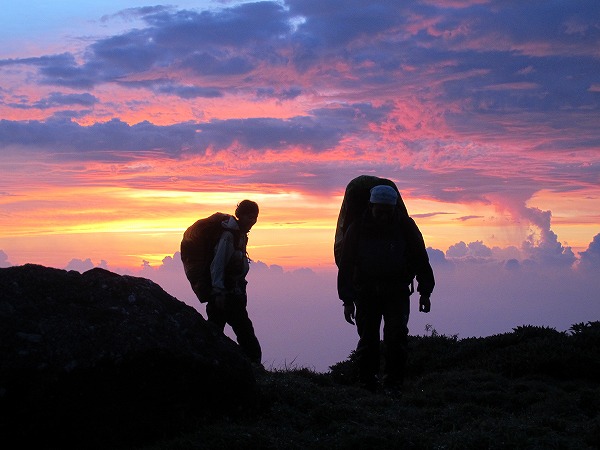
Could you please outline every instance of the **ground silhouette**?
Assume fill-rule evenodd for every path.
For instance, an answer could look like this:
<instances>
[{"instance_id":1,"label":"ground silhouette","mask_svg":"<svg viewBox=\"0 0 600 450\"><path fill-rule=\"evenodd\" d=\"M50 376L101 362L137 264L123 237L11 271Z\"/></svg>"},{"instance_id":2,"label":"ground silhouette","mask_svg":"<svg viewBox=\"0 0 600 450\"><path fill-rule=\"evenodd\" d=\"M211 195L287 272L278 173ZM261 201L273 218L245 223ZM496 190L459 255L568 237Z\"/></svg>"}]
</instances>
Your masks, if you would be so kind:
<instances>
[{"instance_id":1,"label":"ground silhouette","mask_svg":"<svg viewBox=\"0 0 600 450\"><path fill-rule=\"evenodd\" d=\"M574 324L569 332L560 332L548 327L522 326L502 334L481 338L460 339L437 334L434 330L426 337L410 337L411 354L409 362L410 370L403 395L391 395L385 392L373 394L357 387L355 358L353 353L347 360L334 365L328 373L316 373L308 368L291 368L267 371L257 377L261 402L261 411L250 416L201 422L193 432L149 446L143 450L208 449L471 449L600 449L600 323Z\"/></svg>"},{"instance_id":2,"label":"ground silhouette","mask_svg":"<svg viewBox=\"0 0 600 450\"><path fill-rule=\"evenodd\" d=\"M100 448L150 441L179 432L195 418L222 413L231 414L253 406L257 400L256 383L250 363L241 353L238 346L209 323L195 310L166 293L161 287L147 279L120 275L98 268L83 273L54 269L35 264L0 269L0 430L3 437L9 436L24 445L89 448L92 442Z\"/></svg>"}]
</instances>

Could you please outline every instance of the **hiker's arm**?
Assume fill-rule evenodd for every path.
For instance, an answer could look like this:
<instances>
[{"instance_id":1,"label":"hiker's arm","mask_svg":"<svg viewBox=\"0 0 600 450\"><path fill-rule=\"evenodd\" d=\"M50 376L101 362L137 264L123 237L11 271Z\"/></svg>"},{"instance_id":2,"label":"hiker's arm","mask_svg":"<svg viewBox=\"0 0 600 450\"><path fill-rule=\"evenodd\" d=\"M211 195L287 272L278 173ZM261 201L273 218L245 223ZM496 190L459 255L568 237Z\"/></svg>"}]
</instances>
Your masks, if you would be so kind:
<instances>
[{"instance_id":1,"label":"hiker's arm","mask_svg":"<svg viewBox=\"0 0 600 450\"><path fill-rule=\"evenodd\" d=\"M213 293L221 293L225 291L225 269L230 258L234 251L233 234L228 231L224 231L215 249L215 254L212 262L210 268L212 283L212 287Z\"/></svg>"},{"instance_id":2,"label":"hiker's arm","mask_svg":"<svg viewBox=\"0 0 600 450\"><path fill-rule=\"evenodd\" d=\"M429 298L435 286L435 281L433 272L426 249L423 237L414 220L410 219L410 232L412 236L409 242L411 242L413 247L411 250L414 260L414 268L418 285L417 290L421 295L421 296Z\"/></svg>"},{"instance_id":3,"label":"hiker's arm","mask_svg":"<svg viewBox=\"0 0 600 450\"><path fill-rule=\"evenodd\" d=\"M355 260L357 237L356 227L351 225L348 229L344 238L344 243L342 249L338 274L337 281L338 297L345 303L354 303L356 294L353 277L355 268Z\"/></svg>"}]
</instances>

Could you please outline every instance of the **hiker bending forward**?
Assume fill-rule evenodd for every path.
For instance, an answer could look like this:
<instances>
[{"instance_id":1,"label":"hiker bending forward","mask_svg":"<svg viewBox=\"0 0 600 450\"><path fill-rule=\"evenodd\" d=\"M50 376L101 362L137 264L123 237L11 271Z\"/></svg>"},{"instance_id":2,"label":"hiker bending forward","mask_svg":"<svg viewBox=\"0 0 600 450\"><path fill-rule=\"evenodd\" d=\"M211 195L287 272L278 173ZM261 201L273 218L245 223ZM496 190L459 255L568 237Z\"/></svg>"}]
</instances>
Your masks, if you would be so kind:
<instances>
[{"instance_id":1,"label":"hiker bending forward","mask_svg":"<svg viewBox=\"0 0 600 450\"><path fill-rule=\"evenodd\" d=\"M219 239L214 247L206 250L212 252L210 266L210 276L203 276L202 270L197 269L203 264L199 264L193 258L202 258L201 254L197 254L193 251L183 252L187 245L185 237L182 247L182 255L189 252L193 256L184 258L186 273L194 291L201 302L206 302L206 312L208 321L214 324L223 332L226 324L230 325L242 350L253 363L261 364L262 351L247 311L246 275L249 271L249 260L247 254L248 233L257 220L259 209L255 202L248 200L244 200L236 207L235 216L217 213L223 219L218 230ZM193 226L189 229L193 233Z\"/></svg>"},{"instance_id":2,"label":"hiker bending forward","mask_svg":"<svg viewBox=\"0 0 600 450\"><path fill-rule=\"evenodd\" d=\"M401 388L407 356L408 323L410 308L409 298L413 290L413 277L417 279L420 296L420 312L430 312L430 295L434 287L434 278L422 236L416 224L408 215L400 214L397 207L398 194L392 187L381 185L371 189L369 207L362 219L358 219L349 226L344 241L338 275L338 294L344 305L345 320L354 325L355 318L359 339L356 350L361 387L374 391L377 387L380 364L380 327L383 318L384 323L383 334L385 363L383 373L383 387Z\"/></svg>"},{"instance_id":3,"label":"hiker bending forward","mask_svg":"<svg viewBox=\"0 0 600 450\"><path fill-rule=\"evenodd\" d=\"M260 363L262 354L260 345L255 335L253 325L248 315L247 310L246 276L249 270L249 262L246 249L248 240L247 234L256 222L259 210L257 204L249 200L243 200L238 206L235 212L235 217L231 216L222 223L224 230L215 248L215 253L210 268L212 283L212 293L206 307L207 319L223 330L226 324L230 325L236 335L238 343L250 360L256 363Z\"/></svg>"}]
</instances>

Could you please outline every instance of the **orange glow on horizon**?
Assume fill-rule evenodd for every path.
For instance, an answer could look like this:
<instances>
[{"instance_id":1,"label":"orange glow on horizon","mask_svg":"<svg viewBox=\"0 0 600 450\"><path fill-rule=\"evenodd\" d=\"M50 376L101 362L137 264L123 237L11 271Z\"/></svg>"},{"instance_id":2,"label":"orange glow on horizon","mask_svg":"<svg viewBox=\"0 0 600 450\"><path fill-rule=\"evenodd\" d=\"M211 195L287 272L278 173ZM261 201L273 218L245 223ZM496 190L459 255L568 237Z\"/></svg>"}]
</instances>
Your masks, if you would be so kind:
<instances>
[{"instance_id":1,"label":"orange glow on horizon","mask_svg":"<svg viewBox=\"0 0 600 450\"><path fill-rule=\"evenodd\" d=\"M257 201L261 208L260 220L250 233L249 253L254 260L286 267L314 267L331 268L333 239L341 195L319 199L299 192L279 193L233 192L189 192L134 189L79 188L75 190L38 191L35 195L40 203L52 198L64 206L25 214L11 213L13 220L2 220L2 232L0 246L15 263L37 262L58 267L65 266L71 258L92 258L95 264L105 259L111 266L139 268L144 260L157 267L165 257L172 256L178 250L181 234L191 223L216 211L233 213L236 203L247 197ZM525 236L526 228L521 231L521 237L506 235L510 218L498 216L491 206L474 207L406 198L406 203L423 233L427 245L444 251L455 242L481 240L488 245L504 247L521 241ZM568 236L569 244L584 249L591 236L578 236L575 240ZM28 260L26 255L33 254L37 247L36 257ZM2 203L6 206L12 200L2 197Z\"/></svg>"}]
</instances>

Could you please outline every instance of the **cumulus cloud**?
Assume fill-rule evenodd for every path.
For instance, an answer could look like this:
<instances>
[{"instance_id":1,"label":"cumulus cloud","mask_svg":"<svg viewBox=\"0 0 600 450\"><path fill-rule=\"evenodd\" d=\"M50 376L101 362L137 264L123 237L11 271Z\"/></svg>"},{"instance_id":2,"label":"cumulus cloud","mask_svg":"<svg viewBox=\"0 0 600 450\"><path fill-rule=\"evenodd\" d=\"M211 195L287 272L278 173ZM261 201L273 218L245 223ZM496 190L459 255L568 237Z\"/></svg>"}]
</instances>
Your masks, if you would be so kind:
<instances>
[{"instance_id":1,"label":"cumulus cloud","mask_svg":"<svg viewBox=\"0 0 600 450\"><path fill-rule=\"evenodd\" d=\"M556 234L550 229L551 215L551 211L543 211L538 208L523 208L523 216L529 220L539 231L539 233L531 233L523 244L523 250L532 260L543 264L571 266L575 261L575 256L570 247L565 247L559 242Z\"/></svg>"},{"instance_id":2,"label":"cumulus cloud","mask_svg":"<svg viewBox=\"0 0 600 450\"><path fill-rule=\"evenodd\" d=\"M462 241L451 246L450 246L446 252L446 257L450 258L461 259L471 258L478 259L484 259L492 257L493 253L491 249L485 245L482 241L475 241L468 244Z\"/></svg>"},{"instance_id":3,"label":"cumulus cloud","mask_svg":"<svg viewBox=\"0 0 600 450\"><path fill-rule=\"evenodd\" d=\"M490 248L481 241L476 241L466 244L463 240L450 246L444 255L452 261L482 262L499 261L506 261L505 267L512 269L518 269L521 265L520 260L551 267L557 266L570 267L575 263L576 258L571 248L560 243L557 236L550 228L550 211L543 211L532 212L536 229L532 229L526 240L522 244L521 250L511 246L504 248L496 247Z\"/></svg>"},{"instance_id":4,"label":"cumulus cloud","mask_svg":"<svg viewBox=\"0 0 600 450\"><path fill-rule=\"evenodd\" d=\"M103 260L99 264L94 264L90 258L84 260L75 258L73 258L67 265L64 270L72 270L77 271L81 273L92 269L98 267L108 270L108 263Z\"/></svg>"},{"instance_id":5,"label":"cumulus cloud","mask_svg":"<svg viewBox=\"0 0 600 450\"><path fill-rule=\"evenodd\" d=\"M500 261L517 260L523 259L523 255L521 250L520 250L515 246L502 247L494 246L492 249L492 251L494 258Z\"/></svg>"},{"instance_id":6,"label":"cumulus cloud","mask_svg":"<svg viewBox=\"0 0 600 450\"><path fill-rule=\"evenodd\" d=\"M162 259L161 264L156 267L152 266L147 261L143 261L141 273L143 275L151 275L158 272L158 277L171 274L179 274L183 271L183 266L181 260L181 256L180 252L176 252L171 256L166 256Z\"/></svg>"},{"instance_id":7,"label":"cumulus cloud","mask_svg":"<svg viewBox=\"0 0 600 450\"><path fill-rule=\"evenodd\" d=\"M507 270L516 270L520 269L521 265L521 263L516 259L512 258L512 259L507 260L504 266Z\"/></svg>"},{"instance_id":8,"label":"cumulus cloud","mask_svg":"<svg viewBox=\"0 0 600 450\"><path fill-rule=\"evenodd\" d=\"M2 250L0 250L0 267L8 267L12 266L12 265L8 259L8 255Z\"/></svg>"},{"instance_id":9,"label":"cumulus cloud","mask_svg":"<svg viewBox=\"0 0 600 450\"><path fill-rule=\"evenodd\" d=\"M446 268L451 267L451 263L446 257L443 251L429 247L426 249L431 264L433 268Z\"/></svg>"},{"instance_id":10,"label":"cumulus cloud","mask_svg":"<svg viewBox=\"0 0 600 450\"><path fill-rule=\"evenodd\" d=\"M600 233L594 236L593 240L585 251L578 253L580 254L579 267L583 269L595 270L600 269Z\"/></svg>"}]
</instances>

